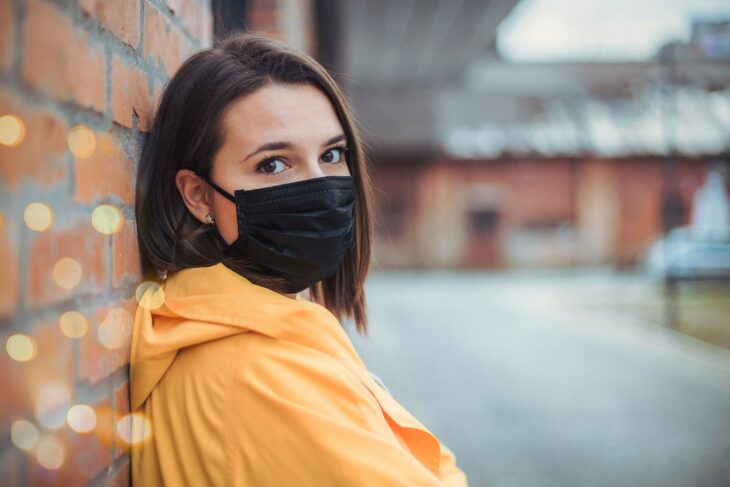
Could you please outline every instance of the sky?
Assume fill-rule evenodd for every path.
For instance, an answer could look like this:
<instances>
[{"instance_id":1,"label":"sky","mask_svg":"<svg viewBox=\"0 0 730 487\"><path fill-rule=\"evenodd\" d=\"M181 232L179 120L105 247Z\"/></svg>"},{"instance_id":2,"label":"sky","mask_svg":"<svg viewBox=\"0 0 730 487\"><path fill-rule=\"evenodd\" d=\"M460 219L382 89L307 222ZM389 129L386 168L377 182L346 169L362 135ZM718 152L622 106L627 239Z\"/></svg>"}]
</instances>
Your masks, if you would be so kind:
<instances>
[{"instance_id":1,"label":"sky","mask_svg":"<svg viewBox=\"0 0 730 487\"><path fill-rule=\"evenodd\" d=\"M730 0L522 0L499 27L497 46L499 52L507 60L514 62L579 60L584 61L622 61L646 59L651 56L665 43L674 40L686 40L690 39L692 18L730 20Z\"/></svg>"}]
</instances>

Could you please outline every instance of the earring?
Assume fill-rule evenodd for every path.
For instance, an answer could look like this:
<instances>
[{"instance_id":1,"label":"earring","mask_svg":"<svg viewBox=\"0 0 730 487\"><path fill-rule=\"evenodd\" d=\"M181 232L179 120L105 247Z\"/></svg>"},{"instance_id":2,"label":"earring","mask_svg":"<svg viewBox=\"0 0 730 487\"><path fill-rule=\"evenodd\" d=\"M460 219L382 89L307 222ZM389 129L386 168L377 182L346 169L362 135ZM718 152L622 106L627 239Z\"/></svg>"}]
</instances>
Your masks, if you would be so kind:
<instances>
[{"instance_id":1,"label":"earring","mask_svg":"<svg viewBox=\"0 0 730 487\"><path fill-rule=\"evenodd\" d=\"M215 222L209 213L206 215L206 220L208 224L212 224Z\"/></svg>"}]
</instances>

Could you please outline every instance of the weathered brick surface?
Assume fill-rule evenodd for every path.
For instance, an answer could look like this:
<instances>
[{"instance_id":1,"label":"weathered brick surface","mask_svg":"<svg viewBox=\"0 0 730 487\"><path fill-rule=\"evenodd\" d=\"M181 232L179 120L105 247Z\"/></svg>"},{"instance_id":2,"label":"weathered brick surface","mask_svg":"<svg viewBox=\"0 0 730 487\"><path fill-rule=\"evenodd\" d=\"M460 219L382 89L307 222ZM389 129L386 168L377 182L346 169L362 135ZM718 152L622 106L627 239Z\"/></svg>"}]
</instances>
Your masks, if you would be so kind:
<instances>
[{"instance_id":1,"label":"weathered brick surface","mask_svg":"<svg viewBox=\"0 0 730 487\"><path fill-rule=\"evenodd\" d=\"M132 182L134 178L134 165L125 153L124 148L116 138L107 133L97 133L97 150L91 157L85 158L74 157L74 164L75 184L74 199L80 203L94 203L112 196L116 196L124 203L133 203L134 196Z\"/></svg>"},{"instance_id":2,"label":"weathered brick surface","mask_svg":"<svg viewBox=\"0 0 730 487\"><path fill-rule=\"evenodd\" d=\"M12 65L14 59L13 52L13 39L15 28L14 8L12 2L8 1L4 1L0 3L0 71L9 71Z\"/></svg>"},{"instance_id":3,"label":"weathered brick surface","mask_svg":"<svg viewBox=\"0 0 730 487\"><path fill-rule=\"evenodd\" d=\"M29 306L36 307L67 300L75 296L102 293L109 278L109 236L101 234L93 227L90 218L85 218L66 228L56 228L56 224L50 230L29 236L31 243L28 249L29 257L27 281L28 279L27 300ZM67 257L73 259L80 265L82 278L78 285L70 289L59 286L53 274L54 267L59 260Z\"/></svg>"},{"instance_id":4,"label":"weathered brick surface","mask_svg":"<svg viewBox=\"0 0 730 487\"><path fill-rule=\"evenodd\" d=\"M57 383L65 387L70 397L73 393L73 341L64 336L58 327L56 320L46 319L29 323L24 332L34 337L38 351L35 359L25 362L15 362L3 352L0 362L3 372L0 376L0 383L3 391L13 391L13 394L5 394L0 404L0 425L4 431L9 431L11 423L19 418L35 422L40 430L41 426L34 408L39 402L44 387ZM3 332L3 344L12 333Z\"/></svg>"},{"instance_id":5,"label":"weathered brick surface","mask_svg":"<svg viewBox=\"0 0 730 487\"><path fill-rule=\"evenodd\" d=\"M79 2L79 4L86 14L97 18L102 28L117 36L119 40L135 49L140 39L140 20L141 12L140 3L135 1L84 0Z\"/></svg>"},{"instance_id":6,"label":"weathered brick surface","mask_svg":"<svg viewBox=\"0 0 730 487\"><path fill-rule=\"evenodd\" d=\"M129 346L131 339L131 328L135 307L135 300L131 298L111 305L102 306L88 313L89 331L81 340L79 363L79 378L88 383L94 385L129 362ZM109 348L100 340L99 331L102 326L106 327L113 326L117 331L114 337L114 345L121 343L114 348Z\"/></svg>"},{"instance_id":7,"label":"weathered brick surface","mask_svg":"<svg viewBox=\"0 0 730 487\"><path fill-rule=\"evenodd\" d=\"M15 98L10 90L0 87L0 114L16 114L22 119L26 129L25 138L21 144L12 147L0 146L0 177L6 189L11 192L22 179L28 179L39 185L48 186L63 180L67 177L66 162L66 135L68 127L66 123L57 113L41 106L31 106L19 97Z\"/></svg>"},{"instance_id":8,"label":"weathered brick surface","mask_svg":"<svg viewBox=\"0 0 730 487\"><path fill-rule=\"evenodd\" d=\"M56 6L45 0L27 0L27 16L23 29L24 58L30 62L23 63L22 78L28 86L51 97L64 101L70 101L102 113L105 107L105 59L103 47L91 41L89 34L74 26L71 20Z\"/></svg>"},{"instance_id":9,"label":"weathered brick surface","mask_svg":"<svg viewBox=\"0 0 730 487\"><path fill-rule=\"evenodd\" d=\"M149 2L145 0L145 24L143 54L144 59L150 61L156 66L164 70L170 77L176 71L183 59L182 54L184 47L183 32L169 21L163 12Z\"/></svg>"},{"instance_id":10,"label":"weathered brick surface","mask_svg":"<svg viewBox=\"0 0 730 487\"><path fill-rule=\"evenodd\" d=\"M34 423L42 435L52 435L64 444L65 454L61 467L47 470L38 461L35 451L25 452L8 440L0 448L0 469L3 485L86 485L129 486L129 453L116 438L116 422L129 412L128 371L132 321L136 305L133 292L142 277L134 221L127 218L118 234L105 235L93 228L91 212L101 203L116 204L125 215L133 215L135 169L142 133L149 130L162 87L191 53L212 44L211 2L204 0L80 0L62 3L56 0L0 0L0 116L11 114L22 119L26 136L15 146L0 145L0 316L2 347L13 333L30 334L37 346L37 355L28 362L15 362L5 350L0 356L0 390L5 391L0 406L0 423L7 439L13 422L22 419ZM36 412L42 390L51 383L68 391L69 401L60 410L82 402L95 408L97 425L88 435L73 431L67 423L53 430L44 427ZM72 154L68 142L69 131L81 123L95 132L96 149L88 158ZM49 205L55 216L46 231L35 231L24 224L23 209L35 200ZM81 279L73 289L60 288L53 276L54 265L63 257L73 258L81 267ZM65 336L58 323L65 311L80 311L88 321L88 332L78 339ZM99 326L111 326L116 334L114 348L106 347L99 338Z\"/></svg>"},{"instance_id":11,"label":"weathered brick surface","mask_svg":"<svg viewBox=\"0 0 730 487\"><path fill-rule=\"evenodd\" d=\"M117 55L113 55L111 69L112 85L112 114L115 121L128 128L132 128L132 118L135 113L139 120L139 129L148 132L157 98L148 93L148 78L144 70L125 61Z\"/></svg>"},{"instance_id":12,"label":"weathered brick surface","mask_svg":"<svg viewBox=\"0 0 730 487\"><path fill-rule=\"evenodd\" d=\"M117 421L129 413L129 389L128 384L123 384L114 390L115 401L114 414ZM128 449L128 445L119 441L115 441L114 458L120 458Z\"/></svg>"},{"instance_id":13,"label":"weathered brick surface","mask_svg":"<svg viewBox=\"0 0 730 487\"><path fill-rule=\"evenodd\" d=\"M140 282L142 278L141 265L138 249L136 222L133 220L126 220L122 229L114 235L113 242L113 287L117 288L128 283L133 285Z\"/></svg>"},{"instance_id":14,"label":"weathered brick surface","mask_svg":"<svg viewBox=\"0 0 730 487\"><path fill-rule=\"evenodd\" d=\"M18 250L14 244L11 230L16 231L17 226L15 221L10 221L3 217L3 221L0 224L0 268L3 269L3 277L0 281L0 317L6 317L12 315L17 308L19 293L19 281Z\"/></svg>"}]
</instances>

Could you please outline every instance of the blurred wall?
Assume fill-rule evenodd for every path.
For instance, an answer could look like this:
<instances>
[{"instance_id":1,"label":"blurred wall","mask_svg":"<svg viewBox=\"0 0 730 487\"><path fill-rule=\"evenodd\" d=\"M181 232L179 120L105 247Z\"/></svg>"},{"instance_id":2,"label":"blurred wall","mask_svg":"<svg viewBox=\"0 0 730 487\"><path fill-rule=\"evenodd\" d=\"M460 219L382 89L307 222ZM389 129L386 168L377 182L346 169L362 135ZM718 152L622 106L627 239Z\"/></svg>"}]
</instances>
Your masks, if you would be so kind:
<instances>
[{"instance_id":1,"label":"blurred wall","mask_svg":"<svg viewBox=\"0 0 730 487\"><path fill-rule=\"evenodd\" d=\"M248 0L245 12L245 25L247 29L262 31L285 42L294 47L313 55L314 41L314 9L313 0Z\"/></svg>"},{"instance_id":2,"label":"blurred wall","mask_svg":"<svg viewBox=\"0 0 730 487\"><path fill-rule=\"evenodd\" d=\"M663 233L661 216L663 157L637 157L619 158L584 157L580 158L528 158L459 160L446 157L418 161L391 159L378 160L375 180L377 220L374 258L379 268L472 268L539 267L585 265L633 266L639 263L642 253ZM704 160L682 157L677 160L676 183L682 205L681 224L689 224L694 192L703 184L708 167Z\"/></svg>"},{"instance_id":3,"label":"blurred wall","mask_svg":"<svg viewBox=\"0 0 730 487\"><path fill-rule=\"evenodd\" d=\"M135 302L134 288L140 277L133 208L135 168L141 145L162 87L186 57L212 43L212 18L209 0L4 0L0 2L0 107L2 142L0 146L0 270L0 319L3 341L9 351L0 356L0 388L4 396L0 406L3 440L0 452L0 476L2 485L127 485L129 481L125 444L115 432L115 425L128 411L129 338ZM93 407L97 417L96 429L86 435L73 431L66 422L66 410L79 402Z\"/></svg>"}]
</instances>

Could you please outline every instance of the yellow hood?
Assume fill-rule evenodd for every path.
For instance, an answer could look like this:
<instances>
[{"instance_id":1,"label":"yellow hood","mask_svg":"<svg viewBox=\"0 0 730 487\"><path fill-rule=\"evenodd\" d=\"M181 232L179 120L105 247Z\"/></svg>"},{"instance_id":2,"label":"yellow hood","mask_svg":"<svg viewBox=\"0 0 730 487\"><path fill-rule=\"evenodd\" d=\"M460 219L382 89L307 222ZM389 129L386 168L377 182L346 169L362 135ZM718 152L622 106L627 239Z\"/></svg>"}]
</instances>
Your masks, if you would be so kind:
<instances>
[{"instance_id":1,"label":"yellow hood","mask_svg":"<svg viewBox=\"0 0 730 487\"><path fill-rule=\"evenodd\" d=\"M325 307L304 299L298 294L294 300L262 286L257 285L221 264L211 266L191 268L176 272L162 284L162 294L151 287L140 298L136 311L132 337L130 363L131 409L136 410L141 406L168 368L181 348L244 332L255 332L274 338L296 342L325 352L351 369L367 373L367 369L355 351L336 317ZM315 335L311 323L325 322L332 333Z\"/></svg>"},{"instance_id":2,"label":"yellow hood","mask_svg":"<svg viewBox=\"0 0 730 487\"><path fill-rule=\"evenodd\" d=\"M302 298L292 299L252 282L221 264L185 269L172 274L162 285L164 299L157 308L151 305L159 295L148 289L141 298L136 311L132 336L130 367L131 411L140 410L167 372L181 349L237 334L253 332L280 340L288 341L323 352L351 371L375 398L392 429L404 439L420 462L435 474L439 472L439 462L448 464L449 471L455 471L461 486L465 485L460 472L453 467L453 456L424 425L417 420L387 392L377 384L358 355L339 321L326 307Z\"/></svg>"}]
</instances>

